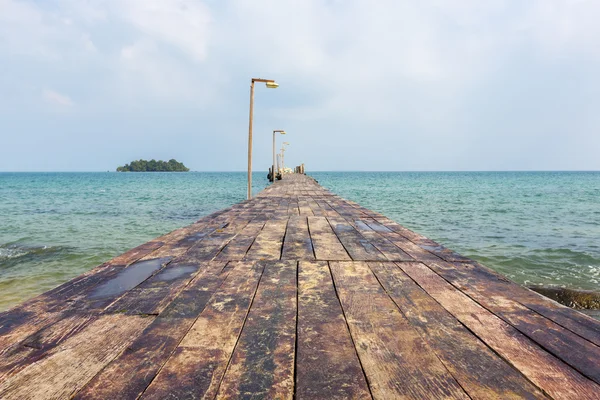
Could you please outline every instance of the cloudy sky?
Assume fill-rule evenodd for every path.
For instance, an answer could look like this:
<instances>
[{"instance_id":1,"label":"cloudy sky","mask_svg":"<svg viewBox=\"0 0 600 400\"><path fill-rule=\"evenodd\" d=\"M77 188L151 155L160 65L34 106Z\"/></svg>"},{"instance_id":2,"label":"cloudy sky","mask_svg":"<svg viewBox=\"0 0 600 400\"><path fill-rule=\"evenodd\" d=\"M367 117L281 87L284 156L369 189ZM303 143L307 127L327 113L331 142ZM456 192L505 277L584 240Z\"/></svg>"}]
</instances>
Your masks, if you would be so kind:
<instances>
[{"instance_id":1,"label":"cloudy sky","mask_svg":"<svg viewBox=\"0 0 600 400\"><path fill-rule=\"evenodd\" d=\"M285 129L290 143L285 164L305 163L308 170L600 170L600 4L598 0L295 0L0 0L0 171L107 171L134 159L179 159L192 169L202 171L244 170L246 165L249 89L250 77L276 79L281 88L272 91L259 84L255 95L254 168L266 170L270 164L272 129Z\"/></svg>"}]
</instances>

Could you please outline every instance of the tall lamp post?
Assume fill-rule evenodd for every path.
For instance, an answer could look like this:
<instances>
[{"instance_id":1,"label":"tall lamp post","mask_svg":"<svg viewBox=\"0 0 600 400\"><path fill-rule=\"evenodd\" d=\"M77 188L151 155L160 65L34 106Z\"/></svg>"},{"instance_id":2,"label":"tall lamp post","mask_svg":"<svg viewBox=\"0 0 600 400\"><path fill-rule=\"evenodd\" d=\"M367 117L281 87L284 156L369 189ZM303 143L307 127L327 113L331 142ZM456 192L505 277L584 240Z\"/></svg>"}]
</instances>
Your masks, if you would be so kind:
<instances>
[{"instance_id":1,"label":"tall lamp post","mask_svg":"<svg viewBox=\"0 0 600 400\"><path fill-rule=\"evenodd\" d=\"M286 145L290 145L289 144L288 142L284 142L282 143L281 154L281 164L282 174L283 176L285 166L284 165L284 153L286 149L285 148Z\"/></svg>"},{"instance_id":2,"label":"tall lamp post","mask_svg":"<svg viewBox=\"0 0 600 400\"><path fill-rule=\"evenodd\" d=\"M276 155L275 144L276 142L275 137L276 133L279 133L283 135L287 133L283 130L273 130L273 145L272 150L273 156L271 174L271 181L274 182L275 180L275 167L276 159L275 161Z\"/></svg>"},{"instance_id":3,"label":"tall lamp post","mask_svg":"<svg viewBox=\"0 0 600 400\"><path fill-rule=\"evenodd\" d=\"M262 82L266 83L266 88L276 88L279 86L274 80L258 78L252 78L251 81L250 102L249 121L248 151L248 178L247 199L252 199L252 138L253 116L254 88L255 82Z\"/></svg>"}]
</instances>

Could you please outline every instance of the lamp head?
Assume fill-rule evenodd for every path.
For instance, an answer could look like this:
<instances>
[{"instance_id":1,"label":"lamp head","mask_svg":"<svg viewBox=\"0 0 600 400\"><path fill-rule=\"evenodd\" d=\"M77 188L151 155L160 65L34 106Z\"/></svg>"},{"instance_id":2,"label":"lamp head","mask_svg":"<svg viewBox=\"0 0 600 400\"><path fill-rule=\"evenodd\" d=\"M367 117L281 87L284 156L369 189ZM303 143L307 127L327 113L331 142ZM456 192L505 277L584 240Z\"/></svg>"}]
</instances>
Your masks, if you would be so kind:
<instances>
[{"instance_id":1,"label":"lamp head","mask_svg":"<svg viewBox=\"0 0 600 400\"><path fill-rule=\"evenodd\" d=\"M267 81L266 83L266 87L269 88L278 88L279 85L274 81Z\"/></svg>"}]
</instances>

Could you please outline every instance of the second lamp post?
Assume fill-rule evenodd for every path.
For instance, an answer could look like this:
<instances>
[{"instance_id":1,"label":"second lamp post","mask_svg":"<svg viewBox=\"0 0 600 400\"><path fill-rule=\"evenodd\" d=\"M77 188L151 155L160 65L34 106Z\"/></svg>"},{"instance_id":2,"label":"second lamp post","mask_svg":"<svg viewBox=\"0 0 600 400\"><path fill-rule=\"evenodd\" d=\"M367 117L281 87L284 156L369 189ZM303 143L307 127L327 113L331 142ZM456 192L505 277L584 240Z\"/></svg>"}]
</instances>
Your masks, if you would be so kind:
<instances>
[{"instance_id":1,"label":"second lamp post","mask_svg":"<svg viewBox=\"0 0 600 400\"><path fill-rule=\"evenodd\" d=\"M272 150L273 156L271 174L271 181L274 182L276 178L275 166L276 162L276 154L275 145L276 141L275 139L276 133L285 134L287 133L283 130L273 130L273 145Z\"/></svg>"}]
</instances>

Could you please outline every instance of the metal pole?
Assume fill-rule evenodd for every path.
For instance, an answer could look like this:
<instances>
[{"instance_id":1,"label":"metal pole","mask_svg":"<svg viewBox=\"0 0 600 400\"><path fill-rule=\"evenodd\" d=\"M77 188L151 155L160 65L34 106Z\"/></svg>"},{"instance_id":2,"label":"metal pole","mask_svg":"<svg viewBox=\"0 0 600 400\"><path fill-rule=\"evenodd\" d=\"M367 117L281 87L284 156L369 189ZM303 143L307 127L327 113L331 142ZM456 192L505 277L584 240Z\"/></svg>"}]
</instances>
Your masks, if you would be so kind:
<instances>
[{"instance_id":1,"label":"metal pole","mask_svg":"<svg viewBox=\"0 0 600 400\"><path fill-rule=\"evenodd\" d=\"M273 132L273 146L272 150L273 156L273 161L272 168L271 181L274 182L275 180L275 136L276 132L274 130Z\"/></svg>"},{"instance_id":2,"label":"metal pole","mask_svg":"<svg viewBox=\"0 0 600 400\"><path fill-rule=\"evenodd\" d=\"M277 154L277 172L279 175L280 169L280 154Z\"/></svg>"},{"instance_id":3,"label":"metal pole","mask_svg":"<svg viewBox=\"0 0 600 400\"><path fill-rule=\"evenodd\" d=\"M252 138L253 116L253 110L254 88L254 79L251 83L250 100L249 123L248 150L248 179L247 198L249 201L252 197Z\"/></svg>"}]
</instances>

